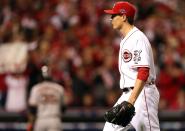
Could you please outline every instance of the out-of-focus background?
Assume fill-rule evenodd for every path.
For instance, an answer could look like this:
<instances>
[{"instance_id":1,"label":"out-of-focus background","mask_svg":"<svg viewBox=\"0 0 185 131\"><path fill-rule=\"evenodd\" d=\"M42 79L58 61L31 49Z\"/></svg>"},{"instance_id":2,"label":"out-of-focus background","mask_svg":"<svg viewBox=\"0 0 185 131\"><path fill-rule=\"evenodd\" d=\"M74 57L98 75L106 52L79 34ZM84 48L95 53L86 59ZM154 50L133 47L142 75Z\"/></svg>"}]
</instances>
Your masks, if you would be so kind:
<instances>
[{"instance_id":1,"label":"out-of-focus background","mask_svg":"<svg viewBox=\"0 0 185 131\"><path fill-rule=\"evenodd\" d=\"M116 0L0 0L0 130L5 131L24 131L26 128L28 103L27 102L31 88L40 81L40 69L46 62L51 70L51 75L53 79L61 84L65 87L65 100L67 104L67 111L63 116L64 126L64 130L85 130L100 131L103 127L104 121L102 116L105 110L112 106L120 95L119 83L118 60L119 43L121 38L119 34L111 28L110 16L105 15L103 10L111 8L113 4ZM185 8L185 0L128 0L137 6L138 10L135 25L145 33L149 39L153 48L155 60L157 76L156 82L161 95L159 107L159 115L161 126L161 130L170 131L178 131L185 130L184 124L185 104Z\"/></svg>"}]
</instances>

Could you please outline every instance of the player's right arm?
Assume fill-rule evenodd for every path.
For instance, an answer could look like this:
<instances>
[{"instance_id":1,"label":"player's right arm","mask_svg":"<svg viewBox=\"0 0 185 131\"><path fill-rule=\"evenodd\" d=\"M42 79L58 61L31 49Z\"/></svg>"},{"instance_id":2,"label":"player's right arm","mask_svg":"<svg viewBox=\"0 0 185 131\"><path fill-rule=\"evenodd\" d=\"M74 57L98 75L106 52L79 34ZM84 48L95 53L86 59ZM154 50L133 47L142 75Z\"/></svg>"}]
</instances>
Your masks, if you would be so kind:
<instances>
[{"instance_id":1,"label":"player's right arm","mask_svg":"<svg viewBox=\"0 0 185 131\"><path fill-rule=\"evenodd\" d=\"M138 73L137 78L135 82L134 88L129 98L128 102L130 102L133 106L134 104L143 88L149 76L149 70L151 70L147 67L139 67L138 69Z\"/></svg>"},{"instance_id":2,"label":"player's right arm","mask_svg":"<svg viewBox=\"0 0 185 131\"><path fill-rule=\"evenodd\" d=\"M28 129L26 130L31 131L33 130L33 126L36 118L37 108L37 98L38 94L36 86L34 86L31 91L28 101L28 110L27 114L28 120Z\"/></svg>"}]
</instances>

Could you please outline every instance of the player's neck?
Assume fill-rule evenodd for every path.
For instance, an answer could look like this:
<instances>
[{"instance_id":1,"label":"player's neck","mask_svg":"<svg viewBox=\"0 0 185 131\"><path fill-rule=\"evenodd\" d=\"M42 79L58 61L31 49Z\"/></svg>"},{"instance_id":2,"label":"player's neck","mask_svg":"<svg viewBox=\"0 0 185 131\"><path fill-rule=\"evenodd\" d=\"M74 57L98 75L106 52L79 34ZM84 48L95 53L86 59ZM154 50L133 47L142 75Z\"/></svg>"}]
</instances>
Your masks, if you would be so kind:
<instances>
[{"instance_id":1,"label":"player's neck","mask_svg":"<svg viewBox=\"0 0 185 131\"><path fill-rule=\"evenodd\" d=\"M123 36L125 37L134 27L134 25L132 25L125 23L122 27L120 31Z\"/></svg>"}]
</instances>

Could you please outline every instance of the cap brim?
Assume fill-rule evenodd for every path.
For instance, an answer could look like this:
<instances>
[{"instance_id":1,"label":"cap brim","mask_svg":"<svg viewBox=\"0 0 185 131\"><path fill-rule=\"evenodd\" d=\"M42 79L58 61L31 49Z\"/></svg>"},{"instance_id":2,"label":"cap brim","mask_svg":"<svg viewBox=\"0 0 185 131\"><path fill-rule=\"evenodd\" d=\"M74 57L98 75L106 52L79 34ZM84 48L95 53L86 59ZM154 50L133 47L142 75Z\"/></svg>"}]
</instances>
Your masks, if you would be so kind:
<instances>
[{"instance_id":1,"label":"cap brim","mask_svg":"<svg viewBox=\"0 0 185 131\"><path fill-rule=\"evenodd\" d=\"M117 14L117 12L115 12L112 10L104 10L105 13L110 14Z\"/></svg>"}]
</instances>

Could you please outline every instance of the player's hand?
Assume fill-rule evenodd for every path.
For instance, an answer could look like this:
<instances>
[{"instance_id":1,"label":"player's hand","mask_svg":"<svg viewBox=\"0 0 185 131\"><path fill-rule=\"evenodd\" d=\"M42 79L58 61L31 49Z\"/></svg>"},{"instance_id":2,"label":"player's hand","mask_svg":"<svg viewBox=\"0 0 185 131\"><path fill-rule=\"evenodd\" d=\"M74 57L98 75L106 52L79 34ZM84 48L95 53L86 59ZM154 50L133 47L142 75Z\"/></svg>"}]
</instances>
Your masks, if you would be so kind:
<instances>
[{"instance_id":1,"label":"player's hand","mask_svg":"<svg viewBox=\"0 0 185 131\"><path fill-rule=\"evenodd\" d=\"M28 123L26 131L33 131L33 123Z\"/></svg>"}]
</instances>

